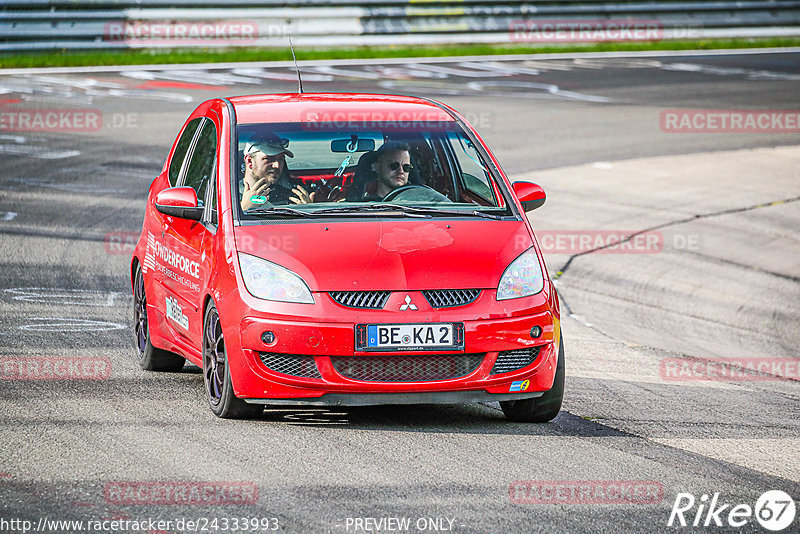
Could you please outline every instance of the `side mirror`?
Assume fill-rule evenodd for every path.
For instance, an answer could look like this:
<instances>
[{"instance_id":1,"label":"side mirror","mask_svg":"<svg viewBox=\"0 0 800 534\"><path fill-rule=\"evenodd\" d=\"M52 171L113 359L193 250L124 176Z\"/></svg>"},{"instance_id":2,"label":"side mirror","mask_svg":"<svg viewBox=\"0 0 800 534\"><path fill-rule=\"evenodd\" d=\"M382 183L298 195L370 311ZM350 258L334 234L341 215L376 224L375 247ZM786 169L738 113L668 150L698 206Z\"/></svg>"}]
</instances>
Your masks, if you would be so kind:
<instances>
[{"instance_id":1,"label":"side mirror","mask_svg":"<svg viewBox=\"0 0 800 534\"><path fill-rule=\"evenodd\" d=\"M198 202L196 191L190 187L174 187L163 190L156 195L155 202L155 206L158 211L164 214L185 219L197 220L201 220L203 213L203 208L198 206Z\"/></svg>"},{"instance_id":2,"label":"side mirror","mask_svg":"<svg viewBox=\"0 0 800 534\"><path fill-rule=\"evenodd\" d=\"M540 207L545 203L546 195L542 187L537 184L529 182L516 182L512 184L514 192L520 201L525 212L528 212Z\"/></svg>"}]
</instances>

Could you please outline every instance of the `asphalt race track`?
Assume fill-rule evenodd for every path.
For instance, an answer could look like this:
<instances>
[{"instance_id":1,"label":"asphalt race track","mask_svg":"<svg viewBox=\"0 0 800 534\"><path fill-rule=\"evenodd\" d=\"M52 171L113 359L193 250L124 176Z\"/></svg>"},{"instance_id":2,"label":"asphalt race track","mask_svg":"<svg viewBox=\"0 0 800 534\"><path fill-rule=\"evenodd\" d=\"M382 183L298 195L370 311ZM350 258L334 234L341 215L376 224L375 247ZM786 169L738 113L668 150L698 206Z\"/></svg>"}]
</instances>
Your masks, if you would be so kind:
<instances>
[{"instance_id":1,"label":"asphalt race track","mask_svg":"<svg viewBox=\"0 0 800 534\"><path fill-rule=\"evenodd\" d=\"M547 204L530 215L561 293L567 374L564 409L551 424L509 424L496 405L385 407L351 409L267 409L258 421L217 420L205 404L201 371L189 365L180 373L148 373L137 368L131 336L130 252L141 227L146 193L183 121L199 102L214 96L296 91L294 72L287 64L0 73L0 532L22 532L26 520L43 532L99 532L89 520L120 520L105 532L223 532L235 532L233 520L257 519L255 531L310 532L765 532L753 515L736 528L728 523L730 509L743 503L767 523L773 508L757 500L770 489L800 499L800 127L800 51L765 53L603 56L302 64L305 91L392 92L434 97L462 111L477 127L512 178L538 181L548 193ZM91 364L93 380L19 379L14 362L60 358ZM768 113L769 121L724 132L716 119L750 111ZM684 515L690 527L666 526L680 493L697 501ZM59 111L59 124L22 123L20 117L35 110ZM704 132L681 120L686 110L702 111ZM732 362L765 364L758 374L731 369ZM715 494L722 513L706 516ZM57 526L52 520L79 520L85 523ZM136 526L123 521L173 520ZM782 531L800 532L800 518Z\"/></svg>"}]
</instances>

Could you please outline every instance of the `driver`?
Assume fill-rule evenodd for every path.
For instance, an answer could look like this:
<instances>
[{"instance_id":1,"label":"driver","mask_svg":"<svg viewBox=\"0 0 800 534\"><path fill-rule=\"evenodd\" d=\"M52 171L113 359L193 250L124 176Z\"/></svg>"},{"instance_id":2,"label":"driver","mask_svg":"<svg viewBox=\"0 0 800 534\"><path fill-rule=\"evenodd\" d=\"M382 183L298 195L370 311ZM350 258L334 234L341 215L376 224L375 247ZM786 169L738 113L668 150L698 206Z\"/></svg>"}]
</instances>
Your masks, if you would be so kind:
<instances>
[{"instance_id":1,"label":"driver","mask_svg":"<svg viewBox=\"0 0 800 534\"><path fill-rule=\"evenodd\" d=\"M377 175L377 179L366 184L364 200L371 201L379 201L392 191L408 184L409 174L413 169L410 156L410 146L404 143L390 142L382 145L376 152L376 158L372 168Z\"/></svg>"},{"instance_id":2,"label":"driver","mask_svg":"<svg viewBox=\"0 0 800 534\"><path fill-rule=\"evenodd\" d=\"M243 180L240 184L241 206L244 211L269 203L269 205L293 203L302 204L313 202L313 194L309 193L299 185L291 190L281 185L281 177L286 177L287 171L285 158L295 156L288 148L289 141L271 133L252 140L245 145L244 152L245 174Z\"/></svg>"}]
</instances>

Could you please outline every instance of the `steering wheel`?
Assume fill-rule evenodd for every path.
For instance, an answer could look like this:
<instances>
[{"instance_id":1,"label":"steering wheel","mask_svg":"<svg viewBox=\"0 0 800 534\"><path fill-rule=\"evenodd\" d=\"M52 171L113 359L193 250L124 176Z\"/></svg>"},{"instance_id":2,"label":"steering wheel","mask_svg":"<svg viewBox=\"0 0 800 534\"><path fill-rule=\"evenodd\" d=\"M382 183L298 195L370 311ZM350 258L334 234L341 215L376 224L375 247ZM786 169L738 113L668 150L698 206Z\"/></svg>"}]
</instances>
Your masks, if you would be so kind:
<instances>
[{"instance_id":1,"label":"steering wheel","mask_svg":"<svg viewBox=\"0 0 800 534\"><path fill-rule=\"evenodd\" d=\"M383 203L395 200L402 196L410 197L406 200L414 200L438 202L446 201L451 203L451 200L434 189L428 186L412 184L407 184L391 191L387 195L382 198Z\"/></svg>"},{"instance_id":2,"label":"steering wheel","mask_svg":"<svg viewBox=\"0 0 800 534\"><path fill-rule=\"evenodd\" d=\"M394 200L397 196L401 195L407 191L420 188L424 186L411 184L406 185L402 186L391 191L383 197L382 201L384 202Z\"/></svg>"}]
</instances>

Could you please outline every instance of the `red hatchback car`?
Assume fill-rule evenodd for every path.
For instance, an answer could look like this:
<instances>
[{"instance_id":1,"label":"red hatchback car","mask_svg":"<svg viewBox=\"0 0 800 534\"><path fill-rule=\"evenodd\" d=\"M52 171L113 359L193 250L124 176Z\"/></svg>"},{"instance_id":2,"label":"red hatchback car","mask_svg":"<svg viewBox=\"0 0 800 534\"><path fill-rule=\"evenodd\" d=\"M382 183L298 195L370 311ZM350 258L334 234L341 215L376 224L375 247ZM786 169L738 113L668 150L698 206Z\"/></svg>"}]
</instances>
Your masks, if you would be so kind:
<instances>
[{"instance_id":1,"label":"red hatchback car","mask_svg":"<svg viewBox=\"0 0 800 534\"><path fill-rule=\"evenodd\" d=\"M217 417L254 417L267 405L360 405L499 401L507 419L542 423L556 417L562 403L565 371L558 298L525 212L544 204L545 194L536 184L519 182L512 185L479 135L457 111L432 100L402 96L353 94L282 94L213 99L202 104L187 119L160 174L150 186L142 231L131 262L135 339L140 365L147 370L176 371L188 360L202 368L208 401Z\"/></svg>"}]
</instances>

